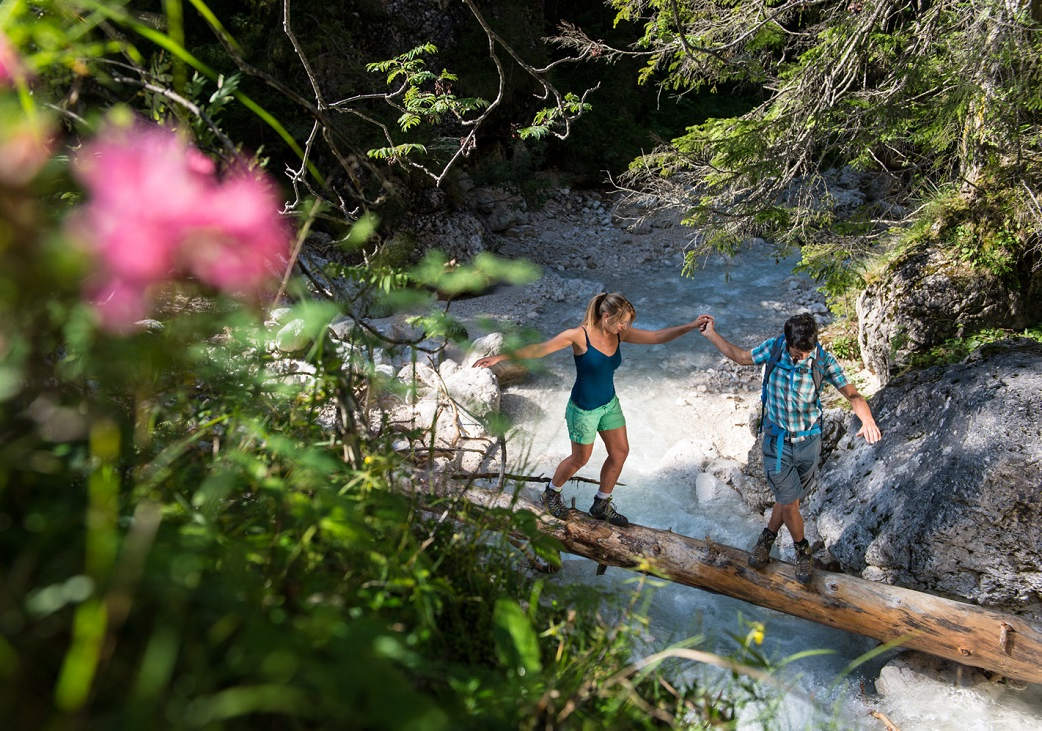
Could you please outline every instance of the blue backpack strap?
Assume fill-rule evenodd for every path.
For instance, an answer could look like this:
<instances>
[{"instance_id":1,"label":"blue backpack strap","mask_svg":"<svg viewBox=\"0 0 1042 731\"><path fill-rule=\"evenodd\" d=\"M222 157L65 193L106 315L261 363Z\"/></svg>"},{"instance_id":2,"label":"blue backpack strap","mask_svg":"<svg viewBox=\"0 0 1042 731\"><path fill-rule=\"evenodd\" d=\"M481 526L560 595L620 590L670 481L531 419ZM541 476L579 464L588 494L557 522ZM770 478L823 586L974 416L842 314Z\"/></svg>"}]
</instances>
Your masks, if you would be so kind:
<instances>
[{"instance_id":1,"label":"blue backpack strap","mask_svg":"<svg viewBox=\"0 0 1042 731\"><path fill-rule=\"evenodd\" d=\"M821 364L825 359L825 353L819 341L816 347L815 353L812 362L812 375L819 414L822 410L820 395L821 387L825 377L824 365Z\"/></svg>"},{"instance_id":2,"label":"blue backpack strap","mask_svg":"<svg viewBox=\"0 0 1042 731\"><path fill-rule=\"evenodd\" d=\"M771 374L780 361L785 344L785 335L779 335L773 342L768 360L765 364L762 381L760 428L764 435L764 440L775 435L778 456L776 460L776 474L781 468L780 461L781 450L785 432L767 419L766 408L768 385Z\"/></svg>"},{"instance_id":3,"label":"blue backpack strap","mask_svg":"<svg viewBox=\"0 0 1042 731\"><path fill-rule=\"evenodd\" d=\"M780 361L786 343L784 335L777 336L772 344L769 358L764 367L762 382L761 397L761 403L766 405L768 385L771 374ZM761 428L763 422L761 417Z\"/></svg>"}]
</instances>

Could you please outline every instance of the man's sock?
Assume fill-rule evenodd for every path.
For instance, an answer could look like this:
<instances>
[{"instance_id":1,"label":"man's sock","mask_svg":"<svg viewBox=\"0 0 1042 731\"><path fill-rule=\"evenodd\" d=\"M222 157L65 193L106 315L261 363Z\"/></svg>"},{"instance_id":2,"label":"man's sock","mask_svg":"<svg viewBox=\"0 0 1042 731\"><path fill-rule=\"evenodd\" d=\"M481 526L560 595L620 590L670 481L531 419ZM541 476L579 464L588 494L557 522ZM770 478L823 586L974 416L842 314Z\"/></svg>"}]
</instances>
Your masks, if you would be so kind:
<instances>
[{"instance_id":1,"label":"man's sock","mask_svg":"<svg viewBox=\"0 0 1042 731\"><path fill-rule=\"evenodd\" d=\"M547 480L547 488L559 493L563 490L563 486L557 486L553 484L552 480Z\"/></svg>"},{"instance_id":2,"label":"man's sock","mask_svg":"<svg viewBox=\"0 0 1042 731\"><path fill-rule=\"evenodd\" d=\"M602 500L607 499L611 497L611 493L606 493L602 491L599 490L596 494L596 498Z\"/></svg>"}]
</instances>

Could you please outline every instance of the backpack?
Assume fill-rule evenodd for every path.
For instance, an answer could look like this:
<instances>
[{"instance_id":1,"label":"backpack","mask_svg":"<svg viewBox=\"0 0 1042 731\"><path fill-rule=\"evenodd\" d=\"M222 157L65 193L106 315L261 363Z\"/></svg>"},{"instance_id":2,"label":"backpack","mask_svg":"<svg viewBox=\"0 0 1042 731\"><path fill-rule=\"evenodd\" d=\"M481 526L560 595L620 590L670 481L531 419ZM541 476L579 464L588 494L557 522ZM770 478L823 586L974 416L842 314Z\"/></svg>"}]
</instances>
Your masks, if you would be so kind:
<instances>
[{"instance_id":1,"label":"backpack","mask_svg":"<svg viewBox=\"0 0 1042 731\"><path fill-rule=\"evenodd\" d=\"M769 358L765 365L762 379L761 400L761 413L759 430L764 432L767 421L766 416L766 405L769 380L774 369L779 366L782 355L787 345L784 334L774 338ZM820 388L825 376L823 367L819 362L824 359L824 352L819 341L816 346L812 360L812 375L815 391L814 391L820 413L821 409L820 396ZM776 473L781 472L781 460L783 440L787 432L771 421L771 429L764 435L776 437ZM795 436L807 436L817 433L821 433L820 415L818 422L810 429L803 432L795 433Z\"/></svg>"}]
</instances>

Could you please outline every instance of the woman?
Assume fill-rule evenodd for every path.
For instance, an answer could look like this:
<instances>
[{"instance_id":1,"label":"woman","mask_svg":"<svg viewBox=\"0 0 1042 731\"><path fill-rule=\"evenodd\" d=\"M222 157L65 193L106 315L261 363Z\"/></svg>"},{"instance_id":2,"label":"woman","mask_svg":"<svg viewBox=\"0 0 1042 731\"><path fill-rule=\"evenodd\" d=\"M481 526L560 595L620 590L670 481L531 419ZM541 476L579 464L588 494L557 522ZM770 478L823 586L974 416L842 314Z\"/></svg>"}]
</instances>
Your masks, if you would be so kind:
<instances>
[{"instance_id":1,"label":"woman","mask_svg":"<svg viewBox=\"0 0 1042 731\"><path fill-rule=\"evenodd\" d=\"M637 344L656 344L668 342L694 329L696 322L653 331L631 327L636 315L633 305L619 293L600 293L590 300L581 326L564 331L547 341L520 348L511 355L484 356L473 364L477 367L489 367L508 358L517 359L537 359L571 345L576 368L576 378L565 413L571 445L571 455L561 462L543 492L542 501L547 510L557 518L564 518L568 511L561 498L562 486L590 459L596 434L600 434L608 453L600 473L600 488L589 511L592 516L619 526L628 526L628 519L616 511L611 503L612 492L629 451L625 420L614 389L613 374L621 363L621 342Z\"/></svg>"}]
</instances>

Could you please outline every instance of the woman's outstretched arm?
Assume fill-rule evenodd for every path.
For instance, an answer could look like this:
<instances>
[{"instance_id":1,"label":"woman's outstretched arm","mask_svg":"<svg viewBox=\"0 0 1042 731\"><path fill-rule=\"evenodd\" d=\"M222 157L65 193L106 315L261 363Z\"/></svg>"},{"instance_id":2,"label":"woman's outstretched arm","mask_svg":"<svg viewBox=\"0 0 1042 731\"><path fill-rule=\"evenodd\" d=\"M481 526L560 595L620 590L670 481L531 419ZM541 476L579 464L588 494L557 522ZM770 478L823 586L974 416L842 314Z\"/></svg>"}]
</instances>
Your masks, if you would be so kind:
<instances>
[{"instance_id":1,"label":"woman's outstretched arm","mask_svg":"<svg viewBox=\"0 0 1042 731\"><path fill-rule=\"evenodd\" d=\"M523 360L540 358L574 344L579 344L582 336L582 328L573 328L562 332L544 342L525 346L509 354L502 354L483 357L474 362L474 367L490 367L504 360ZM584 339L580 343L585 344Z\"/></svg>"},{"instance_id":2,"label":"woman's outstretched arm","mask_svg":"<svg viewBox=\"0 0 1042 731\"><path fill-rule=\"evenodd\" d=\"M647 330L629 327L621 335L621 341L638 344L659 344L671 341L685 334L698 327L698 321L694 320L685 324L656 330Z\"/></svg>"}]
</instances>

